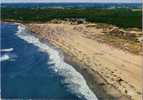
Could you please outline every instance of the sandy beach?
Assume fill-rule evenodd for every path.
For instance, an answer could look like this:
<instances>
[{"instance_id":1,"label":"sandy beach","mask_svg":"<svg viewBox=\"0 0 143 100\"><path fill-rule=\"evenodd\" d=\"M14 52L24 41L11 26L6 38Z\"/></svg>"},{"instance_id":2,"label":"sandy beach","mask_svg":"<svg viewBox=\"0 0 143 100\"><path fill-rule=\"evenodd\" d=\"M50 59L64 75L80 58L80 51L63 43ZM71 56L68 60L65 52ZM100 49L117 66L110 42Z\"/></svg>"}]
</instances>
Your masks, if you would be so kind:
<instances>
[{"instance_id":1,"label":"sandy beach","mask_svg":"<svg viewBox=\"0 0 143 100\"><path fill-rule=\"evenodd\" d=\"M86 24L80 24L58 23L45 23L43 24L34 23L30 24L26 24L27 28L31 31L35 33L34 35L41 39L50 43L58 48L64 52L66 56L65 57L65 61L73 65L79 72L83 74L83 75L90 87L95 93L98 96L99 100L141 100L142 95L142 56L143 55L139 54L138 55L114 46L107 44L109 43L101 42L100 43L99 38L95 38L93 39L87 37L96 37L96 36L104 34L103 31L104 29L93 27L89 27L88 28Z\"/></svg>"}]
</instances>

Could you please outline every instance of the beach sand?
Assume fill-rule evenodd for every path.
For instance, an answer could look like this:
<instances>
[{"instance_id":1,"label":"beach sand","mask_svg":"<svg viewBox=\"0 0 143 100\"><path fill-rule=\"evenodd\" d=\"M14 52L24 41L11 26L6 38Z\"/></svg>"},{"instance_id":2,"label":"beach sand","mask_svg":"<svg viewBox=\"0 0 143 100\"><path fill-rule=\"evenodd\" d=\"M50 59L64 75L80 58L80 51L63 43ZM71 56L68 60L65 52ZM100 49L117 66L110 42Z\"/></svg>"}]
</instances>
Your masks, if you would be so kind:
<instances>
[{"instance_id":1,"label":"beach sand","mask_svg":"<svg viewBox=\"0 0 143 100\"><path fill-rule=\"evenodd\" d=\"M100 42L95 39L94 40L86 37L85 34L93 34L91 33L98 34L103 34L102 29L92 28L87 28L84 24L76 25L72 25L68 23L62 23L58 24L52 23L47 23L41 24L34 23L30 24L26 24L27 28L30 29L30 30L36 34L33 34L42 40L46 41L52 44L63 51L65 54L65 61L73 65L84 77L86 79L89 86L95 93L99 99L100 100L141 100L142 94L142 55L137 55L129 52L104 43Z\"/></svg>"}]
</instances>

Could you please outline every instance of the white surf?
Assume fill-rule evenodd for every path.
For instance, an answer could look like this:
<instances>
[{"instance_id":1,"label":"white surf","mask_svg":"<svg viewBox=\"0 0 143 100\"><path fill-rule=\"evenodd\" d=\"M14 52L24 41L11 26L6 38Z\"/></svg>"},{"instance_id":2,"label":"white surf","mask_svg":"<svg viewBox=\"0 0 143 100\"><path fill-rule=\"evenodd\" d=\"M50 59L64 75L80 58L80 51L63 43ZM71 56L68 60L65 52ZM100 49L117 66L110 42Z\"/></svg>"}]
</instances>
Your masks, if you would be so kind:
<instances>
[{"instance_id":1,"label":"white surf","mask_svg":"<svg viewBox=\"0 0 143 100\"><path fill-rule=\"evenodd\" d=\"M10 48L6 49L0 49L0 52L10 52L14 50L13 48Z\"/></svg>"},{"instance_id":2,"label":"white surf","mask_svg":"<svg viewBox=\"0 0 143 100\"><path fill-rule=\"evenodd\" d=\"M86 99L87 100L98 100L94 93L91 90L88 86L83 76L78 72L70 65L64 62L63 57L62 55L62 58L60 53L59 55L59 51L52 48L46 44L40 42L39 39L30 34L28 34L26 29L24 25L19 25L18 27L17 36L26 41L29 43L31 43L36 46L39 47L40 50L44 52L47 52L49 56L50 60L50 63L54 62L54 66L52 66L53 71L54 71L58 74L64 76L65 78L64 82L71 91L76 94L80 97L82 98L82 97ZM48 64L48 61L47 62Z\"/></svg>"},{"instance_id":3,"label":"white surf","mask_svg":"<svg viewBox=\"0 0 143 100\"><path fill-rule=\"evenodd\" d=\"M0 62L5 61L10 59L10 56L6 54L2 55L4 56L0 56Z\"/></svg>"}]
</instances>

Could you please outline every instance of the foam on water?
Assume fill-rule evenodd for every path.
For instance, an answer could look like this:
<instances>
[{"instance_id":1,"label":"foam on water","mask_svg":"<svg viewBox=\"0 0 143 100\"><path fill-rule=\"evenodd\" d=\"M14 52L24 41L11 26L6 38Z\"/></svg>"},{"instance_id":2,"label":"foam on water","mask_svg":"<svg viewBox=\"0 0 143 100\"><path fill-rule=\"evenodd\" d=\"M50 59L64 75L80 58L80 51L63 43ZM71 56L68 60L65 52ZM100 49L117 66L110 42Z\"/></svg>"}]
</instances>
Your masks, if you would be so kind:
<instances>
[{"instance_id":1,"label":"foam on water","mask_svg":"<svg viewBox=\"0 0 143 100\"><path fill-rule=\"evenodd\" d=\"M65 78L64 82L66 85L70 90L71 91L81 98L83 98L87 100L98 100L94 93L91 91L82 75L78 72L70 65L64 62L63 57L63 55L61 58L61 55L58 50L56 50L52 48L46 44L40 42L39 39L30 34L28 34L26 29L24 25L19 25L18 27L17 36L26 41L29 43L31 43L39 48L41 51L49 53L48 54L50 59L50 63L54 63L54 66L52 66L53 71L59 75L64 76ZM48 64L48 61L47 62Z\"/></svg>"},{"instance_id":2,"label":"foam on water","mask_svg":"<svg viewBox=\"0 0 143 100\"><path fill-rule=\"evenodd\" d=\"M0 52L10 52L14 50L13 48L10 48L6 49L0 49Z\"/></svg>"},{"instance_id":3,"label":"foam on water","mask_svg":"<svg viewBox=\"0 0 143 100\"><path fill-rule=\"evenodd\" d=\"M0 56L0 62L5 61L10 59L10 56L6 54L2 56Z\"/></svg>"},{"instance_id":4,"label":"foam on water","mask_svg":"<svg viewBox=\"0 0 143 100\"><path fill-rule=\"evenodd\" d=\"M0 55L0 62L8 60L10 60L12 56L10 55L12 54L8 53L13 51L13 48L10 48L6 49L0 49L0 52L5 52L5 54L4 55Z\"/></svg>"},{"instance_id":5,"label":"foam on water","mask_svg":"<svg viewBox=\"0 0 143 100\"><path fill-rule=\"evenodd\" d=\"M17 57L18 56L13 53L5 53L5 54L0 56L0 62L7 61L15 61L15 60Z\"/></svg>"}]
</instances>

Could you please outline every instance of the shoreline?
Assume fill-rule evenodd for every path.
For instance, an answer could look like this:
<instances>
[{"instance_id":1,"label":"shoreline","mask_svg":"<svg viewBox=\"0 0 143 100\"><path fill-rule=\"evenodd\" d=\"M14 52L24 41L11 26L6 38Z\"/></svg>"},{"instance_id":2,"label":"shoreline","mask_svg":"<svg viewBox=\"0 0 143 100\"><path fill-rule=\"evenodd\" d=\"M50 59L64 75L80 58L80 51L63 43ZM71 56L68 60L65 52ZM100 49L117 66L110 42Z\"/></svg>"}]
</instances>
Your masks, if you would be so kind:
<instances>
[{"instance_id":1,"label":"shoreline","mask_svg":"<svg viewBox=\"0 0 143 100\"><path fill-rule=\"evenodd\" d=\"M64 52L65 59L64 60L68 63L72 65L79 72L83 75L91 90L96 94L98 98L109 100L139 100L140 97L141 99L140 85L141 83L139 82L140 78L140 71L141 65L140 67L141 56L136 55L108 46L110 45L103 44L91 39L84 37L82 31L80 31L74 30L76 26L77 25L61 24L52 24L46 23L48 24L26 24L26 25L31 32L38 38L43 41L46 41L53 45L57 48ZM138 62L132 62L133 59ZM138 77L138 80L137 80L133 77ZM123 64L124 66L127 69L123 69ZM96 32L100 32L98 28ZM132 77L128 77L128 75L132 75ZM86 43L89 42L89 44Z\"/></svg>"},{"instance_id":2,"label":"shoreline","mask_svg":"<svg viewBox=\"0 0 143 100\"><path fill-rule=\"evenodd\" d=\"M78 72L83 76L88 86L93 92L97 97L100 100L117 100L117 98L112 95L105 93L106 92L102 86L107 83L103 83L106 81L102 78L101 78L100 74L91 69L88 69L87 65L82 64L75 59L73 59L77 57L74 57L66 52L64 51L56 45L52 43L49 41L42 39L41 39L34 33L36 32L33 32L27 28L29 32L30 31L31 31L30 34L38 38L39 38L39 41L40 39L41 43L45 43L52 48L56 50L60 53L61 53L64 58L64 62L70 65ZM122 97L127 99L126 100L131 100L127 98L129 98L130 97L124 96ZM98 80L94 81L96 80L92 80L92 78L96 78ZM118 90L118 95L122 95L119 92ZM120 98L119 96L118 99Z\"/></svg>"},{"instance_id":3,"label":"shoreline","mask_svg":"<svg viewBox=\"0 0 143 100\"><path fill-rule=\"evenodd\" d=\"M104 99L109 100L133 100L128 96L123 95L119 92L121 91L116 90L116 88L108 84L108 83L99 73L95 71L90 68L89 67L88 65L84 64L76 59L76 57L75 57L69 53L63 50L55 44L43 39L41 39L35 34L36 33L31 31L31 34L36 37L39 38L42 43L46 43L52 48L56 50L61 53L64 57L64 62L70 65L83 76L88 86L93 92L97 97L100 100L106 100ZM110 90L107 92L107 88L105 87L109 87L108 89L111 88L111 92Z\"/></svg>"},{"instance_id":4,"label":"shoreline","mask_svg":"<svg viewBox=\"0 0 143 100\"><path fill-rule=\"evenodd\" d=\"M92 90L99 100L106 100L104 99L109 100L117 100L126 98L124 99L129 100L130 100L130 97L126 96L121 96L120 91L119 93L119 91L115 91L119 94L116 95L120 95L120 96L116 97L107 93L106 92L104 87L103 87L106 83L104 82L106 82L103 78L99 73L94 71L95 70L89 69L88 69L87 65L84 65L75 61L76 60L72 60L75 58L73 58L69 55L65 53L64 54L64 61L69 64L71 65L83 76L87 83L90 89ZM84 67L84 68L81 67L85 66Z\"/></svg>"},{"instance_id":5,"label":"shoreline","mask_svg":"<svg viewBox=\"0 0 143 100\"><path fill-rule=\"evenodd\" d=\"M41 32L43 31L37 30L39 31L34 30L34 31L31 29L37 28L33 25L35 27L27 27L30 25L26 24L26 25L24 24L31 33L33 35L38 38L42 43L46 43L51 44L49 45L55 49L56 49L64 55L64 61L69 64L74 68L83 76L87 83L90 89L95 93L99 100L131 100L140 100L138 99L133 99L131 95L124 94L124 92L118 90L117 87L111 84L110 85L110 81L106 80L106 77L102 76L102 71L98 70L93 69L93 66L89 63L91 62L85 62L85 61L78 58L79 55L75 55L74 56L73 51L69 51L70 47L67 46L67 48L63 47L64 43L62 44L63 43L58 40L56 42L57 37L53 38L52 39L54 40L48 40L50 37L48 39L44 37L44 33ZM127 86L127 90L128 88L130 93L131 92L134 90L129 90L133 88L131 88ZM102 56L100 53L96 55L98 56ZM138 94L140 95L142 93L138 93L138 91L136 90ZM123 81L124 83L124 80L121 79L121 83ZM18 24L16 23L18 26L19 24L18 22ZM60 36L58 37L59 39L60 37ZM40 29L42 29L41 27ZM74 52L76 52L75 50ZM114 81L113 82L114 84ZM126 93L126 90L125 91ZM128 94L128 91L127 92Z\"/></svg>"},{"instance_id":6,"label":"shoreline","mask_svg":"<svg viewBox=\"0 0 143 100\"><path fill-rule=\"evenodd\" d=\"M64 51L60 49L60 48L46 40L44 40L40 39L41 43L45 43L52 48L56 50L60 53L61 53L64 58L64 62L70 65L78 72L83 76L88 86L93 92L97 97L99 100L106 100L104 99L111 100L106 98L113 98L110 96L105 94L101 94L102 92L103 90L100 88L101 93L100 92L98 93L94 91L96 90L92 89L94 86L97 88L99 86L95 86L94 82L93 84L94 81L90 80L91 78L91 74L90 76L91 73L86 74L85 72L89 71L84 69L83 69L79 66L82 66L82 64L78 63L73 60L73 57ZM38 38L39 37L35 35L34 32L31 32L31 36L32 35ZM85 66L84 64L83 66Z\"/></svg>"},{"instance_id":7,"label":"shoreline","mask_svg":"<svg viewBox=\"0 0 143 100\"><path fill-rule=\"evenodd\" d=\"M42 44L45 44L46 45L52 49L57 51L58 53L59 51L59 56L61 57L65 56L63 57L70 57L67 55L61 50L54 45L44 40L40 39L32 32L28 30L27 29L29 28L26 28L26 33L27 31L29 35L30 33L30 35L35 37L36 38L40 40L38 41ZM80 74L79 75L81 75L83 78L84 79L83 82L85 82L83 85L87 84L85 85L89 88L86 88L84 85L84 87L83 89L82 86L81 87L83 90L85 87L85 91L86 89L89 90L86 95L85 94L85 99L87 96L88 99L87 100L98 100L96 94L94 94L94 93L90 88L87 83L85 79L82 75L83 74L79 73L80 72L76 70L75 67L74 68L71 64L67 63L68 62L63 59L62 61L65 61L63 62L69 65L74 69L75 69L76 72ZM94 99L91 98L89 99L87 95L88 93L89 97L92 95L92 92L94 96L93 97ZM20 25L24 25L22 24L17 24ZM80 93L83 93L81 90ZM94 98L95 95L96 98ZM81 85L81 84L77 84L80 85ZM76 76L78 77L80 76ZM81 82L82 83L82 79ZM38 47L39 47L39 46L38 45ZM72 62L72 64L73 64L73 63ZM63 68L63 70L64 70L64 69ZM70 70L69 69L69 71L70 71ZM69 75L70 75L70 74L69 73ZM79 87L79 89L80 89L80 88Z\"/></svg>"},{"instance_id":8,"label":"shoreline","mask_svg":"<svg viewBox=\"0 0 143 100\"><path fill-rule=\"evenodd\" d=\"M78 61L78 59L72 55L69 54L71 53L68 53L62 50L58 46L53 44L48 41L40 39L41 42L44 43L46 42L51 48L55 49L59 52L64 56L64 62L65 62L70 65L83 76L89 88L92 90L99 100L106 100L104 99L109 100L132 100L131 97L127 96L121 94L120 91L116 90L116 88L111 85L109 85L107 81L97 72L89 68L89 66L85 64L82 64L82 62ZM38 38L40 37L36 36L32 31L32 35L33 35ZM112 91L106 89L106 87L110 87L108 89L110 88L111 90Z\"/></svg>"}]
</instances>

